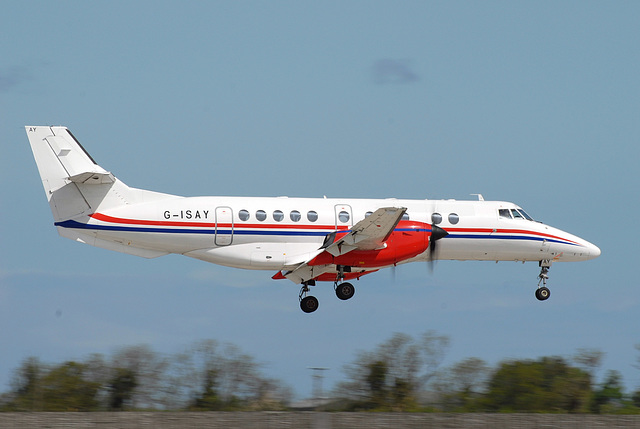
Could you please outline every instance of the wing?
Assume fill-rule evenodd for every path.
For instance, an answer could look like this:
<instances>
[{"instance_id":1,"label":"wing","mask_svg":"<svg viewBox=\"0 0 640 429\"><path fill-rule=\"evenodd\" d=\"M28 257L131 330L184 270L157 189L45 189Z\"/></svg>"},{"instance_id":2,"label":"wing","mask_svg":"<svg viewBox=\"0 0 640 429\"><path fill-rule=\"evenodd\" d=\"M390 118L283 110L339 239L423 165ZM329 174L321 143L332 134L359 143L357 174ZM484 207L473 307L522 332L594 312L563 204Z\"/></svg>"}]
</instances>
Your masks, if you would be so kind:
<instances>
[{"instance_id":1,"label":"wing","mask_svg":"<svg viewBox=\"0 0 640 429\"><path fill-rule=\"evenodd\" d=\"M326 247L326 251L334 256L342 255L354 250L373 250L382 248L384 243L402 218L407 209L403 208L387 207L389 208L381 208L377 210L369 216L355 224L348 234Z\"/></svg>"},{"instance_id":2,"label":"wing","mask_svg":"<svg viewBox=\"0 0 640 429\"><path fill-rule=\"evenodd\" d=\"M303 263L291 271L278 273L274 278L287 278L296 283L300 283L317 278L326 273L335 272L336 268L334 264L309 264L325 251L334 256L339 256L355 250L376 250L384 247L384 243L388 238L404 215L406 208L386 207L377 210L364 219L356 223L346 235L335 241L335 232L316 253L314 257Z\"/></svg>"}]
</instances>

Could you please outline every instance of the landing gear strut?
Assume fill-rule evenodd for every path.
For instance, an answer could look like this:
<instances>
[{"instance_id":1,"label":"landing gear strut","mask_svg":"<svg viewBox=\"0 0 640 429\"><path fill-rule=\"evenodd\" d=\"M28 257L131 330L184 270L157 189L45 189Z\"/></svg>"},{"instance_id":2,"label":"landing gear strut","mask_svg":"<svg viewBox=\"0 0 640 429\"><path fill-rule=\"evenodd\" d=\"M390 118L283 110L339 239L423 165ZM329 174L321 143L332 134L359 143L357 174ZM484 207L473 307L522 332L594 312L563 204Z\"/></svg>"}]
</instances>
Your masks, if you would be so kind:
<instances>
[{"instance_id":1,"label":"landing gear strut","mask_svg":"<svg viewBox=\"0 0 640 429\"><path fill-rule=\"evenodd\" d=\"M315 280L311 280L303 283L299 294L300 306L303 312L307 313L311 313L317 310L319 304L317 299L313 296L307 295L309 291L309 286L315 286Z\"/></svg>"},{"instance_id":2,"label":"landing gear strut","mask_svg":"<svg viewBox=\"0 0 640 429\"><path fill-rule=\"evenodd\" d=\"M551 261L545 260L540 262L541 271L538 277L539 278L538 287L535 293L536 298L541 301L547 300L550 296L550 290L546 287L546 283L549 277L548 273L551 266ZM542 283L542 287L540 286Z\"/></svg>"},{"instance_id":3,"label":"landing gear strut","mask_svg":"<svg viewBox=\"0 0 640 429\"><path fill-rule=\"evenodd\" d=\"M351 272L351 267L347 267L340 265L337 266L338 272L337 277L334 283L334 289L337 297L342 300L347 300L354 296L355 292L355 288L352 284L348 282L344 282L340 283L344 278L344 272Z\"/></svg>"}]
</instances>

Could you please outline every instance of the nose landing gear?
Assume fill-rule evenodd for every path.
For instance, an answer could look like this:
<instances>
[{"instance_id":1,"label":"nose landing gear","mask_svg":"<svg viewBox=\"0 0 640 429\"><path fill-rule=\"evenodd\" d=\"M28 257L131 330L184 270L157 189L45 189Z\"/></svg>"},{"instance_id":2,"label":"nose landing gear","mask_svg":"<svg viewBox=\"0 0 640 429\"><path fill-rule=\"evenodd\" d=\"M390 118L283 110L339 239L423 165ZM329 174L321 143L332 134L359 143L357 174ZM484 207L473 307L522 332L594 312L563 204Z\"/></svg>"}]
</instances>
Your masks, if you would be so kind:
<instances>
[{"instance_id":1,"label":"nose landing gear","mask_svg":"<svg viewBox=\"0 0 640 429\"><path fill-rule=\"evenodd\" d=\"M547 300L550 296L550 290L546 287L546 283L549 277L548 272L551 266L551 261L547 260L543 260L545 261L540 261L540 265L541 269L539 276L538 288L535 293L536 298L541 301Z\"/></svg>"}]
</instances>

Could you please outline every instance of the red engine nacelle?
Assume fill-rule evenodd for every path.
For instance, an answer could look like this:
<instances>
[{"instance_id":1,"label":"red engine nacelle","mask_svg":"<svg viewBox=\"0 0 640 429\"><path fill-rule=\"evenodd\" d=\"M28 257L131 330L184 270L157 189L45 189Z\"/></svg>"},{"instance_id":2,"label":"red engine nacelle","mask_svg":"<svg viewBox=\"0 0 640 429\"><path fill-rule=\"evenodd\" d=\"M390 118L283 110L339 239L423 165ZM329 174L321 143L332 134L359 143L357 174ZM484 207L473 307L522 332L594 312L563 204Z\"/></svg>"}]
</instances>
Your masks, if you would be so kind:
<instances>
[{"instance_id":1,"label":"red engine nacelle","mask_svg":"<svg viewBox=\"0 0 640 429\"><path fill-rule=\"evenodd\" d=\"M376 268L386 266L393 265L416 256L424 252L429 246L429 240L431 233L431 225L422 222L410 221L400 221L385 243L386 247L376 250L354 250L343 255L335 257L329 253L325 251L309 262L309 265L314 265L333 264L353 267L358 268ZM339 235L336 240L340 239L344 235Z\"/></svg>"}]
</instances>

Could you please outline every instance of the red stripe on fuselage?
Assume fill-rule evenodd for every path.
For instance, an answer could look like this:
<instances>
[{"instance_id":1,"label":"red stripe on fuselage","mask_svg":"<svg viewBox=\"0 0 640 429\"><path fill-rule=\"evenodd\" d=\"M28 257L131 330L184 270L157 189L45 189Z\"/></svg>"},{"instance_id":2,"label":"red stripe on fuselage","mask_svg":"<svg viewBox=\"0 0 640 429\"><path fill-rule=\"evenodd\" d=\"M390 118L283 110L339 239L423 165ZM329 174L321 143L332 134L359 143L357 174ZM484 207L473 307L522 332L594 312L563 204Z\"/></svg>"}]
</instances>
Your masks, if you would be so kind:
<instances>
[{"instance_id":1,"label":"red stripe on fuselage","mask_svg":"<svg viewBox=\"0 0 640 429\"><path fill-rule=\"evenodd\" d=\"M446 231L452 233L458 232L461 233L485 233L489 234L493 233L498 234L522 234L531 235L549 238L559 240L566 241L575 244L580 244L574 241L566 239L566 238L544 233L535 231L518 229L503 229L481 228L446 228Z\"/></svg>"},{"instance_id":2,"label":"red stripe on fuselage","mask_svg":"<svg viewBox=\"0 0 640 429\"><path fill-rule=\"evenodd\" d=\"M91 218L104 222L113 223L152 226L196 227L211 228L216 227L216 223L206 222L165 221L119 218L106 215L99 213L90 214ZM301 229L322 230L335 231L335 226L300 224L301 225L283 224L256 224L236 223L232 224L228 223L218 223L217 226L220 227L237 228L249 228L262 229L266 228L281 229ZM338 230L348 230L350 226L338 226Z\"/></svg>"},{"instance_id":3,"label":"red stripe on fuselage","mask_svg":"<svg viewBox=\"0 0 640 429\"><path fill-rule=\"evenodd\" d=\"M104 222L134 225L155 226L190 227L215 228L217 223L207 222L167 221L122 218L110 216L100 213L95 213L90 215L91 218ZM446 231L452 233L469 233L522 234L531 235L566 241L575 244L580 244L571 240L553 235L529 230L515 229L470 228L461 228L447 227ZM232 228L265 229L290 229L323 230L331 231L335 230L335 225L283 224L272 224L262 223L258 224L234 223ZM233 224L227 223L219 223L217 228L231 228ZM345 232L349 230L349 226L338 226L338 230Z\"/></svg>"}]
</instances>

